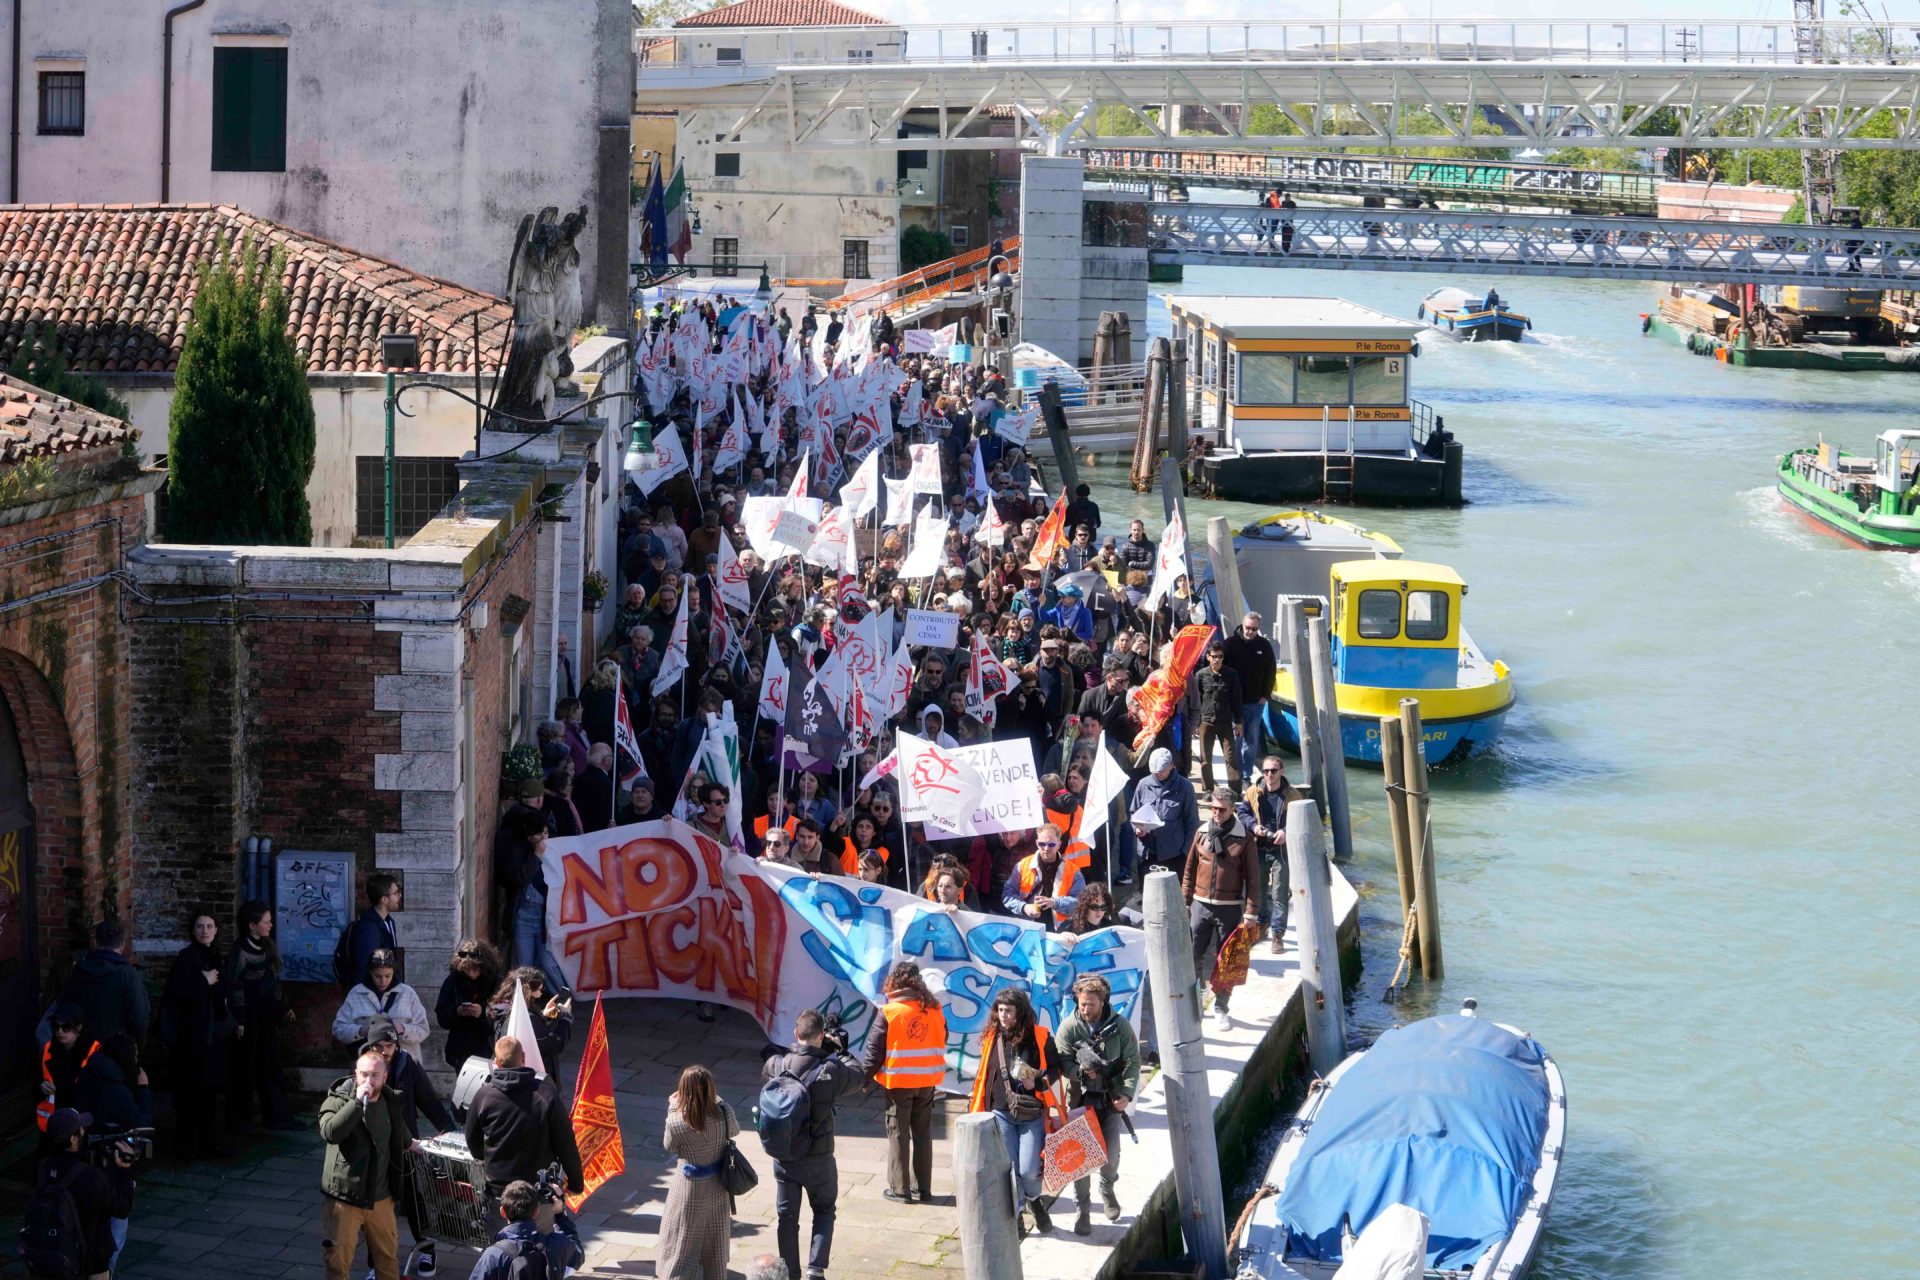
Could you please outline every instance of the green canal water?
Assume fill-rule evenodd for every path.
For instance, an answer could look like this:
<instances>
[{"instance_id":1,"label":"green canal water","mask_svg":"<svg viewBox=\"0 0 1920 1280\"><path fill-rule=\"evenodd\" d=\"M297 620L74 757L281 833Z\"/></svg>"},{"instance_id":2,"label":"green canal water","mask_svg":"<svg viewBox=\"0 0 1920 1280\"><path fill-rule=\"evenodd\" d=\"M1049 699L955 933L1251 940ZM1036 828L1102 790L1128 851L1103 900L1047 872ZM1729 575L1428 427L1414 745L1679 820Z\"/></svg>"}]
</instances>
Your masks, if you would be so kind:
<instances>
[{"instance_id":1,"label":"green canal water","mask_svg":"<svg viewBox=\"0 0 1920 1280\"><path fill-rule=\"evenodd\" d=\"M1356 878L1385 889L1364 904L1364 968L1351 1017L1356 1038L1477 998L1483 1014L1532 1031L1563 1065L1570 1102L1570 1143L1539 1274L1551 1280L1912 1275L1920 1268L1920 1109L1913 1084L1920 1055L1920 943L1908 887L1920 839L1920 559L1850 550L1787 512L1772 489L1776 456L1821 434L1858 452L1883 428L1914 424L1920 377L1732 370L1639 335L1654 287L1560 280L1203 268L1155 296L1151 332L1167 333L1166 293L1330 294L1408 317L1433 286L1490 284L1535 322L1537 342L1464 346L1430 337L1413 367L1414 396L1432 404L1467 447L1465 510L1360 513L1417 557L1453 564L1471 585L1464 619L1483 649L1512 667L1519 700L1494 755L1437 777L1433 810L1447 979L1383 1004L1400 936L1379 774L1354 771ZM1122 463L1086 470L1110 527L1120 512L1158 518L1158 501L1128 492ZM1264 512L1244 504L1191 502L1191 528L1218 514L1241 523Z\"/></svg>"}]
</instances>

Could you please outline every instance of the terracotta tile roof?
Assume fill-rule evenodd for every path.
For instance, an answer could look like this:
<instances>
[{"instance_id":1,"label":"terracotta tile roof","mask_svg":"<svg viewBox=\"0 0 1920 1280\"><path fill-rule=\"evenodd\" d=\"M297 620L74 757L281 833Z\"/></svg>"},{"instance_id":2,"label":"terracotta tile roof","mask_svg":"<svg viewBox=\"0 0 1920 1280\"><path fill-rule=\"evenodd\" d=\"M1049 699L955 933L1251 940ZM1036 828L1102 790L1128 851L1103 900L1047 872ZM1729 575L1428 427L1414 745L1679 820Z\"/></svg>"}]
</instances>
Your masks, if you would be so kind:
<instances>
[{"instance_id":1,"label":"terracotta tile roof","mask_svg":"<svg viewBox=\"0 0 1920 1280\"><path fill-rule=\"evenodd\" d=\"M0 464L15 464L34 457L93 450L138 437L138 432L126 422L60 397L11 376L0 373Z\"/></svg>"},{"instance_id":2,"label":"terracotta tile roof","mask_svg":"<svg viewBox=\"0 0 1920 1280\"><path fill-rule=\"evenodd\" d=\"M739 0L735 3L695 14L675 22L675 27L753 27L776 26L889 25L888 20L829 0Z\"/></svg>"},{"instance_id":3,"label":"terracotta tile roof","mask_svg":"<svg viewBox=\"0 0 1920 1280\"><path fill-rule=\"evenodd\" d=\"M284 253L290 329L312 372L380 372L378 338L384 332L413 332L420 337L423 372L471 372L475 360L472 321L455 322L477 306L481 312L481 368L497 368L512 313L505 301L418 273L226 206L198 205L0 206L0 366L10 362L29 331L56 338L73 370L96 373L169 373L177 364L201 267L228 246L237 254L247 242Z\"/></svg>"}]
</instances>

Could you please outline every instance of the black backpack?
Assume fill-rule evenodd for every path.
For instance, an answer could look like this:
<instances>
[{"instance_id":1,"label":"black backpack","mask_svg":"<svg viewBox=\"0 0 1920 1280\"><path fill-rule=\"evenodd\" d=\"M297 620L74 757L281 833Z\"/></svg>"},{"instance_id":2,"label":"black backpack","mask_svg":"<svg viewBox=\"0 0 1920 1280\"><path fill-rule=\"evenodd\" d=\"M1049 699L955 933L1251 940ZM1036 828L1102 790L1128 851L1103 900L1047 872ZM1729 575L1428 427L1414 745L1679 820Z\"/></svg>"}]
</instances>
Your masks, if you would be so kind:
<instances>
[{"instance_id":1,"label":"black backpack","mask_svg":"<svg viewBox=\"0 0 1920 1280\"><path fill-rule=\"evenodd\" d=\"M86 1242L73 1186L87 1170L85 1165L70 1166L63 1179L44 1163L27 1198L18 1239L18 1250L31 1276L60 1280L81 1280L89 1273L86 1264Z\"/></svg>"},{"instance_id":2,"label":"black backpack","mask_svg":"<svg viewBox=\"0 0 1920 1280\"><path fill-rule=\"evenodd\" d=\"M787 1063L762 1085L757 1104L757 1129L766 1153L775 1160L799 1159L809 1154L812 1147L810 1086L825 1068L830 1059L820 1059L803 1075L795 1072Z\"/></svg>"},{"instance_id":3,"label":"black backpack","mask_svg":"<svg viewBox=\"0 0 1920 1280\"><path fill-rule=\"evenodd\" d=\"M494 1243L511 1260L507 1274L510 1280L548 1280L548 1255L545 1248L537 1243L520 1240L499 1240ZM532 1248L526 1247L530 1243L534 1244Z\"/></svg>"},{"instance_id":4,"label":"black backpack","mask_svg":"<svg viewBox=\"0 0 1920 1280\"><path fill-rule=\"evenodd\" d=\"M332 958L332 969L335 980L344 989L349 990L357 984L357 976L354 972L352 953L352 936L358 921L348 923L342 931L336 943Z\"/></svg>"}]
</instances>

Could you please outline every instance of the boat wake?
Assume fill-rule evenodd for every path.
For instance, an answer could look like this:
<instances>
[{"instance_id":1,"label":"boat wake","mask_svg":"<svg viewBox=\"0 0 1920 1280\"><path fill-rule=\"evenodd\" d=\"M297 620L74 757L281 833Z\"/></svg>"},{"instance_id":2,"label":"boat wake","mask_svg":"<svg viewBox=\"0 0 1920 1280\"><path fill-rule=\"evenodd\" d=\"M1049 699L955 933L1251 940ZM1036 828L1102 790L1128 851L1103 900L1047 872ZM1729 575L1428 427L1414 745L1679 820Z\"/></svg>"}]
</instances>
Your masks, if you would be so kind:
<instances>
[{"instance_id":1,"label":"boat wake","mask_svg":"<svg viewBox=\"0 0 1920 1280\"><path fill-rule=\"evenodd\" d=\"M1779 490L1772 484L1740 491L1734 496L1745 514L1744 523L1770 538L1803 549L1810 549L1826 544L1829 540L1821 537L1817 529L1808 518L1801 515L1781 497Z\"/></svg>"}]
</instances>

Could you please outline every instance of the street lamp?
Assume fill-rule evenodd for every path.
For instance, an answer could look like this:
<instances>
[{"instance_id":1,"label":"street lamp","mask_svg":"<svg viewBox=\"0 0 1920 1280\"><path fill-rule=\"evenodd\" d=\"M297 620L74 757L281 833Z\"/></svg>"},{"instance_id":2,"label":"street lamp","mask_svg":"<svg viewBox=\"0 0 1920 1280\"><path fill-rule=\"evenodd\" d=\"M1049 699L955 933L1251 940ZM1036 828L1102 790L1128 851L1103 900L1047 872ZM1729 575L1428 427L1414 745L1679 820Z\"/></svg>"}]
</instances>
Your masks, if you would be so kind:
<instances>
[{"instance_id":1,"label":"street lamp","mask_svg":"<svg viewBox=\"0 0 1920 1280\"><path fill-rule=\"evenodd\" d=\"M394 545L394 483L396 410L397 396L395 384L396 370L418 370L420 349L418 336L410 333L389 333L380 336L381 359L385 373L384 452L384 546L390 550Z\"/></svg>"},{"instance_id":2,"label":"street lamp","mask_svg":"<svg viewBox=\"0 0 1920 1280\"><path fill-rule=\"evenodd\" d=\"M630 437L623 464L623 471L631 477L657 469L658 457L653 442L651 421L637 418L631 425Z\"/></svg>"}]
</instances>

